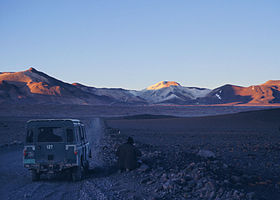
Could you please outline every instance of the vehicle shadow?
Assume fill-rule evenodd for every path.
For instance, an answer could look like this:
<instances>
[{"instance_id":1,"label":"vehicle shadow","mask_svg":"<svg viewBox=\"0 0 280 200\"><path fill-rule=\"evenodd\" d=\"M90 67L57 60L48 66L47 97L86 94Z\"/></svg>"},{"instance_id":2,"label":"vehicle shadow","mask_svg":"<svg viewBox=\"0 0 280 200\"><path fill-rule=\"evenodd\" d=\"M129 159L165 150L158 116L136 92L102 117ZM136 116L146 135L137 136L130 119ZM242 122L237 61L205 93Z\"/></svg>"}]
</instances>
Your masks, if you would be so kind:
<instances>
[{"instance_id":1,"label":"vehicle shadow","mask_svg":"<svg viewBox=\"0 0 280 200\"><path fill-rule=\"evenodd\" d=\"M82 181L84 180L98 178L103 178L111 176L113 174L117 173L118 170L116 166L96 166L98 167L90 168L84 175ZM72 182L71 175L70 171L66 171L56 174L42 174L39 182Z\"/></svg>"}]
</instances>

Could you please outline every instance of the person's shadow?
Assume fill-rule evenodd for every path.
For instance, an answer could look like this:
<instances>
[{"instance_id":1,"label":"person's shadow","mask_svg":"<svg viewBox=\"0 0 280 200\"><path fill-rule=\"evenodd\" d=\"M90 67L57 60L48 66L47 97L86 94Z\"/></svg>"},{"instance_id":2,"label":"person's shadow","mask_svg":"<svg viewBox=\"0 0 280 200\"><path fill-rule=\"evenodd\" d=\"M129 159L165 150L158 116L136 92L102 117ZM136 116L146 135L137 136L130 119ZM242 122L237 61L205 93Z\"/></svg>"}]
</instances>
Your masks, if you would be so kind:
<instances>
[{"instance_id":1,"label":"person's shadow","mask_svg":"<svg viewBox=\"0 0 280 200\"><path fill-rule=\"evenodd\" d=\"M118 169L117 166L96 166L96 167L89 169L87 174L86 174L85 178L102 178L107 177L115 173L117 173Z\"/></svg>"}]
</instances>

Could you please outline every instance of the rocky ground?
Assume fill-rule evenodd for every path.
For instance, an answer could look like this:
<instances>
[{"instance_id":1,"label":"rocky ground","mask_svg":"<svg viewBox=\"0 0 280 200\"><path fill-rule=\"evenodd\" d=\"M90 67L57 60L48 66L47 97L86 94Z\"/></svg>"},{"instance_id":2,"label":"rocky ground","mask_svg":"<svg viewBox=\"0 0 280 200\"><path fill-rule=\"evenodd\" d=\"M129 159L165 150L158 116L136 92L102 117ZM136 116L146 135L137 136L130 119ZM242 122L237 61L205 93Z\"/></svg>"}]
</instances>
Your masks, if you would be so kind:
<instances>
[{"instance_id":1,"label":"rocky ground","mask_svg":"<svg viewBox=\"0 0 280 200\"><path fill-rule=\"evenodd\" d=\"M149 194L149 199L258 199L254 192L249 192L245 189L250 182L253 183L259 179L256 176L243 174L243 173L219 160L213 152L206 150L202 150L198 151L194 149L192 152L185 152L178 147L174 146L174 148L166 150L157 148L156 146L138 143L137 146L142 151L143 155L141 159L142 163L139 169L128 172L121 173L119 177L133 177L134 181L138 183L140 188L145 191L146 194ZM121 136L118 129L107 128L107 136L111 142L106 144L104 153L109 163L115 158L114 154L111 150L125 140L125 136ZM132 193L129 187L125 190L122 190L122 198L139 199L145 199L138 192Z\"/></svg>"},{"instance_id":2,"label":"rocky ground","mask_svg":"<svg viewBox=\"0 0 280 200\"><path fill-rule=\"evenodd\" d=\"M138 147L144 152L143 161L148 167L147 171L138 175L144 179L139 181L149 185L149 189L153 188L153 190L160 198L173 199L268 199L274 200L280 198L280 181L279 174L280 140L279 123L278 119L279 115L279 110L272 110L265 112L255 112L225 116L194 118L172 119L174 118L162 119L147 117L140 119L142 117L134 118L108 119L107 124L117 136L112 137L121 138L123 142L129 136L133 136Z\"/></svg>"}]
</instances>

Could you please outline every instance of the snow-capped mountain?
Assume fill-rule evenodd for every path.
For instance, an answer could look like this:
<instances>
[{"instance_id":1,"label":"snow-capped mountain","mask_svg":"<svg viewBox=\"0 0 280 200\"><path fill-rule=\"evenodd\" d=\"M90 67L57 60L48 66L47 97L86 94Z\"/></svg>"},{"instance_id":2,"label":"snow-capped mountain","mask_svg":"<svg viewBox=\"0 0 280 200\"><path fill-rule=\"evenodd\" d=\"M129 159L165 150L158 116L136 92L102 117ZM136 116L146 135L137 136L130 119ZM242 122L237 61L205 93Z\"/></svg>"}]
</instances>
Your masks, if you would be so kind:
<instances>
[{"instance_id":1,"label":"snow-capped mountain","mask_svg":"<svg viewBox=\"0 0 280 200\"><path fill-rule=\"evenodd\" d=\"M191 87L186 87L182 86L178 83L173 81L162 81L154 85L150 86L143 90L142 91L134 92L134 94L146 100L147 102L156 104L159 103L171 103L178 104L195 103L198 98L200 98L204 97L212 91L210 89Z\"/></svg>"}]
</instances>

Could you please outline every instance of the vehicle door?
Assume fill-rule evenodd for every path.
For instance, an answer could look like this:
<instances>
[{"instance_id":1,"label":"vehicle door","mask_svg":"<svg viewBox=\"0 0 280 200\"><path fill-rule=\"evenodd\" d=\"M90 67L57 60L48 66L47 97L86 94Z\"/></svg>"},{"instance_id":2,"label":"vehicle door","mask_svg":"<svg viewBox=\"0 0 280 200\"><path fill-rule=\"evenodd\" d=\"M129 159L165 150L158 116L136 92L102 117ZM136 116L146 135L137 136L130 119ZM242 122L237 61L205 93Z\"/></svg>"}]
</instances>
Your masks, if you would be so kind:
<instances>
[{"instance_id":1,"label":"vehicle door","mask_svg":"<svg viewBox=\"0 0 280 200\"><path fill-rule=\"evenodd\" d=\"M84 134L84 138L85 152L85 156L87 160L89 160L87 159L91 156L89 156L91 151L90 150L90 145L87 137L87 133L84 125L83 124L82 129Z\"/></svg>"},{"instance_id":2,"label":"vehicle door","mask_svg":"<svg viewBox=\"0 0 280 200\"><path fill-rule=\"evenodd\" d=\"M78 136L78 132L76 131L74 127L67 127L66 132L66 144L65 148L66 152L66 162L69 163L74 164L72 163L77 163L77 155L78 153L77 148L79 140Z\"/></svg>"},{"instance_id":3,"label":"vehicle door","mask_svg":"<svg viewBox=\"0 0 280 200\"><path fill-rule=\"evenodd\" d=\"M84 126L82 125L79 126L81 140L82 146L82 150L83 158L86 160L87 159L86 154L87 156L86 144L86 140L84 130Z\"/></svg>"},{"instance_id":4,"label":"vehicle door","mask_svg":"<svg viewBox=\"0 0 280 200\"><path fill-rule=\"evenodd\" d=\"M35 155L36 163L49 164L60 163L64 161L65 155L65 129L64 127L54 126L39 126L35 128L37 133L36 136L36 148Z\"/></svg>"}]
</instances>

